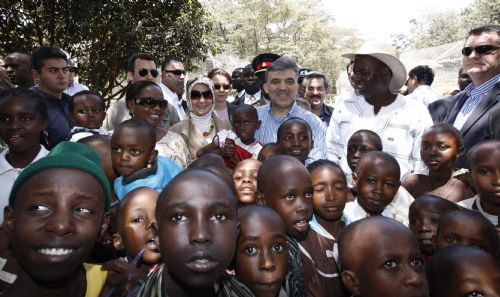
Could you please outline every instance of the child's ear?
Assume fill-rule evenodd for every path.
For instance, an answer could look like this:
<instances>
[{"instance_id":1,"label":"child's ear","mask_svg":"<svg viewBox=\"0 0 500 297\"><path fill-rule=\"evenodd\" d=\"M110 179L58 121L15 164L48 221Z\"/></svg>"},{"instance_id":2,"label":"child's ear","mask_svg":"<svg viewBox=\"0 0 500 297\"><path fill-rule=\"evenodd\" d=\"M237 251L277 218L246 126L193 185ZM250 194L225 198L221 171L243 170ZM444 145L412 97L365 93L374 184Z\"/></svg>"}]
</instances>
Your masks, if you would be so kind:
<instances>
[{"instance_id":1,"label":"child's ear","mask_svg":"<svg viewBox=\"0 0 500 297\"><path fill-rule=\"evenodd\" d=\"M130 82L134 81L133 80L133 73L130 71L128 71L127 74L127 80Z\"/></svg>"},{"instance_id":2,"label":"child's ear","mask_svg":"<svg viewBox=\"0 0 500 297\"><path fill-rule=\"evenodd\" d=\"M148 160L148 165L153 164L154 164L156 159L158 155L158 151L157 150L153 150L150 154Z\"/></svg>"},{"instance_id":3,"label":"child's ear","mask_svg":"<svg viewBox=\"0 0 500 297\"><path fill-rule=\"evenodd\" d=\"M10 237L12 233L13 223L14 216L13 213L14 212L12 208L8 206L7 205L4 209L4 215L3 228L5 233Z\"/></svg>"},{"instance_id":4,"label":"child's ear","mask_svg":"<svg viewBox=\"0 0 500 297\"><path fill-rule=\"evenodd\" d=\"M344 284L351 293L355 296L360 296L361 294L359 286L358 281L354 272L348 270L344 270L341 274L342 280Z\"/></svg>"},{"instance_id":5,"label":"child's ear","mask_svg":"<svg viewBox=\"0 0 500 297\"><path fill-rule=\"evenodd\" d=\"M115 233L112 235L112 239L113 247L118 251L122 251L124 248L121 236L117 233Z\"/></svg>"},{"instance_id":6,"label":"child's ear","mask_svg":"<svg viewBox=\"0 0 500 297\"><path fill-rule=\"evenodd\" d=\"M259 129L261 125L261 121L259 119L257 122L256 128Z\"/></svg>"},{"instance_id":7,"label":"child's ear","mask_svg":"<svg viewBox=\"0 0 500 297\"><path fill-rule=\"evenodd\" d=\"M107 213L104 213L100 228L99 237L100 239L104 235L108 228L110 220L111 214L110 212L105 212Z\"/></svg>"},{"instance_id":8,"label":"child's ear","mask_svg":"<svg viewBox=\"0 0 500 297\"><path fill-rule=\"evenodd\" d=\"M264 197L264 195L257 190L257 192L256 190L254 194L255 202L256 204L261 205L266 205Z\"/></svg>"},{"instance_id":9,"label":"child's ear","mask_svg":"<svg viewBox=\"0 0 500 297\"><path fill-rule=\"evenodd\" d=\"M457 148L457 157L460 157L464 155L465 149L463 145L461 145L461 146Z\"/></svg>"}]
</instances>

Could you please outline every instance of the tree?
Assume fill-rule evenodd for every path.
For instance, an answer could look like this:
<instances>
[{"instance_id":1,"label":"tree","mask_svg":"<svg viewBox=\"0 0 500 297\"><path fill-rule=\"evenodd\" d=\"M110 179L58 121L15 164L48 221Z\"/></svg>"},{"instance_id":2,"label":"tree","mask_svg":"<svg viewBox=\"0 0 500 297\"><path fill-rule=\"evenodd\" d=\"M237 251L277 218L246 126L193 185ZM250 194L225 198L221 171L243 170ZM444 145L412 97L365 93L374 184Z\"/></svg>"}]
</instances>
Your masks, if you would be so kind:
<instances>
[{"instance_id":1,"label":"tree","mask_svg":"<svg viewBox=\"0 0 500 297\"><path fill-rule=\"evenodd\" d=\"M213 15L217 23L213 40L219 44L217 55L235 55L250 62L256 55L266 52L272 52L293 58L301 66L326 73L333 79L337 78L339 71L344 70L346 62L340 55L345 52L354 50L360 46L361 41L356 35L356 31L349 29L341 29L334 26L334 18L323 9L321 1L295 0L220 0L216 1L204 2L208 9Z\"/></svg>"},{"instance_id":2,"label":"tree","mask_svg":"<svg viewBox=\"0 0 500 297\"><path fill-rule=\"evenodd\" d=\"M26 0L20 1L0 0L0 50L5 53L15 50L29 51L39 46L54 46L62 48L79 63L79 73L85 83L93 90L100 92L109 99L122 95L125 79L126 62L129 56L137 52L149 52L161 60L168 56L175 56L185 61L188 69L193 67L195 59L201 59L208 48L207 36L212 31L212 25L200 3L195 0L110 0L106 1L84 0Z\"/></svg>"},{"instance_id":3,"label":"tree","mask_svg":"<svg viewBox=\"0 0 500 297\"><path fill-rule=\"evenodd\" d=\"M430 47L465 39L469 30L475 27L488 24L496 24L500 23L500 2L488 0L475 0L470 6L462 10L455 10L429 14L421 17L420 19L413 19L410 21L411 27L410 33L411 46L415 48Z\"/></svg>"}]
</instances>

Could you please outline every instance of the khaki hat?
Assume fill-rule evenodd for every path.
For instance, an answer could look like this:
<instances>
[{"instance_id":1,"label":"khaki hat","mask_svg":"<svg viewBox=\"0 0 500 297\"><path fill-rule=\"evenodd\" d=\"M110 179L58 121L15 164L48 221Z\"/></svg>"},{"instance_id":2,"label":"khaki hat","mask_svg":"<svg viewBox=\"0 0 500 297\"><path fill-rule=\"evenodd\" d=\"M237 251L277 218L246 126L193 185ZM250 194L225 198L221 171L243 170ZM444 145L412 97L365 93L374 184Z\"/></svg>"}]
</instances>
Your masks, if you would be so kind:
<instances>
[{"instance_id":1,"label":"khaki hat","mask_svg":"<svg viewBox=\"0 0 500 297\"><path fill-rule=\"evenodd\" d=\"M396 49L388 44L381 41L373 40L368 40L354 53L348 53L341 56L354 61L356 55L366 55L371 56L379 60L389 67L392 73L392 77L390 81L389 87L390 91L396 93L405 84L407 75L405 67L399 59L399 54Z\"/></svg>"}]
</instances>

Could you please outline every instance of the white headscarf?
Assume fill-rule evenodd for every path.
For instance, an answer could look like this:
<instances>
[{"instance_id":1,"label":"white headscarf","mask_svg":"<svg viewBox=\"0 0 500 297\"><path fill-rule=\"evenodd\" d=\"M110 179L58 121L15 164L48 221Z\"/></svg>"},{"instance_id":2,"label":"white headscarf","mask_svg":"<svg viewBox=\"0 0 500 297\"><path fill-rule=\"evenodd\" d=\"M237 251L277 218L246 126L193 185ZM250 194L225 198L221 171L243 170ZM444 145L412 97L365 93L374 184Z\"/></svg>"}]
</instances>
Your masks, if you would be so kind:
<instances>
[{"instance_id":1,"label":"white headscarf","mask_svg":"<svg viewBox=\"0 0 500 297\"><path fill-rule=\"evenodd\" d=\"M187 95L186 93L187 100L187 104L190 112L190 116L194 125L198 128L198 130L202 132L206 132L210 130L210 128L212 121L212 113L215 107L215 95L213 83L211 79L205 76L199 76L195 77L188 81L187 86ZM207 86L212 94L212 105L211 110L207 114L200 116L197 115L192 112L192 106L191 93L192 87L197 84L203 84Z\"/></svg>"}]
</instances>

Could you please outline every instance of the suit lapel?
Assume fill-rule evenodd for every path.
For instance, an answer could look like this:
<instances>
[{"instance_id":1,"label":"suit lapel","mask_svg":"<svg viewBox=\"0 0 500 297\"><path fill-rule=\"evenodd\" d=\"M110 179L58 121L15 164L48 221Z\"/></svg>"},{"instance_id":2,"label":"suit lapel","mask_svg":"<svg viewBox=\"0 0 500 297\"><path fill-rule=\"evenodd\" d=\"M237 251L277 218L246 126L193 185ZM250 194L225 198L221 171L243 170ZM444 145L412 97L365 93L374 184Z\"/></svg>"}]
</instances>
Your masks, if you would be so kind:
<instances>
[{"instance_id":1,"label":"suit lapel","mask_svg":"<svg viewBox=\"0 0 500 297\"><path fill-rule=\"evenodd\" d=\"M462 135L466 134L469 129L489 110L492 106L498 103L498 99L500 95L500 85L498 82L485 96L481 101L474 109L462 127L460 131Z\"/></svg>"},{"instance_id":2,"label":"suit lapel","mask_svg":"<svg viewBox=\"0 0 500 297\"><path fill-rule=\"evenodd\" d=\"M446 118L445 122L446 122L453 125L458 114L465 102L468 98L467 94L464 92L460 92L462 93L457 94L456 100L455 100L451 110ZM453 98L452 101L453 103Z\"/></svg>"}]
</instances>

